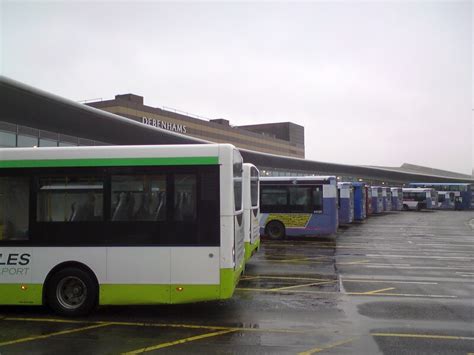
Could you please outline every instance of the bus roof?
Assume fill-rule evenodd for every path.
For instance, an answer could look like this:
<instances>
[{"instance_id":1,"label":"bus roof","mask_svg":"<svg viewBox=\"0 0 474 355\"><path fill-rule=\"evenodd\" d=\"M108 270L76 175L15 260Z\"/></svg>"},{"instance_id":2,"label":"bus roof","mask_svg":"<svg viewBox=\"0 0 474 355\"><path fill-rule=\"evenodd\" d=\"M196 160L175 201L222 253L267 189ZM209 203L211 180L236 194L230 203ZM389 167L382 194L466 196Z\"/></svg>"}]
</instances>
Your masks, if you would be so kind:
<instances>
[{"instance_id":1,"label":"bus roof","mask_svg":"<svg viewBox=\"0 0 474 355\"><path fill-rule=\"evenodd\" d=\"M336 176L287 176L285 177L261 177L261 181L278 181L282 182L287 181L329 181L336 180Z\"/></svg>"},{"instance_id":2,"label":"bus roof","mask_svg":"<svg viewBox=\"0 0 474 355\"><path fill-rule=\"evenodd\" d=\"M450 182L442 183L422 183L419 182L415 183L409 183L409 185L413 185L416 186L421 185L438 186L452 185L455 186L462 186L471 185L468 183L448 183Z\"/></svg>"},{"instance_id":3,"label":"bus roof","mask_svg":"<svg viewBox=\"0 0 474 355\"><path fill-rule=\"evenodd\" d=\"M194 144L192 145L156 145L134 146L98 146L23 148L6 148L0 149L0 168L16 167L79 166L133 165L153 165L151 161L158 162L161 157L167 160L162 162L167 165L200 164L218 164L219 153L221 149L236 149L230 144Z\"/></svg>"}]
</instances>

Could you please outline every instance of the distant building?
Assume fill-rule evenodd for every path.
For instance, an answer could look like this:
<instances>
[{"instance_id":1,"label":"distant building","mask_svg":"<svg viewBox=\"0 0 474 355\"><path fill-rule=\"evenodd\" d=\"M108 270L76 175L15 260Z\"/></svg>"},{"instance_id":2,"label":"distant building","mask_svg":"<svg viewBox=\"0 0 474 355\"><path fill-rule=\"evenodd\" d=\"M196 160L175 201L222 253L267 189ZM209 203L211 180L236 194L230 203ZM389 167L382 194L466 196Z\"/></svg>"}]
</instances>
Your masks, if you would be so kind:
<instances>
[{"instance_id":1,"label":"distant building","mask_svg":"<svg viewBox=\"0 0 474 355\"><path fill-rule=\"evenodd\" d=\"M304 127L290 122L264 124L240 126L231 126L228 120L224 119L205 120L194 117L189 114L167 109L156 108L144 105L143 97L133 94L115 95L115 99L102 101L88 102L87 105L132 119L139 122L167 130L218 143L230 143L240 148L278 155L301 158L305 158L304 133Z\"/></svg>"}]
</instances>

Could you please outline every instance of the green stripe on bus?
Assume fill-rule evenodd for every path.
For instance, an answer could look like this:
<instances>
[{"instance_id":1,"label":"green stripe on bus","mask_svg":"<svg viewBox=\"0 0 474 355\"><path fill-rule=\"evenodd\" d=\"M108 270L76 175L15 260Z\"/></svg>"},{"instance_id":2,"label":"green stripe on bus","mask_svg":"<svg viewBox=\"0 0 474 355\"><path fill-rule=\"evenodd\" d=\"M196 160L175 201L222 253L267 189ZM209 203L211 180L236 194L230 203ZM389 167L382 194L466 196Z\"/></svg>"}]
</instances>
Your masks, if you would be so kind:
<instances>
[{"instance_id":1,"label":"green stripe on bus","mask_svg":"<svg viewBox=\"0 0 474 355\"><path fill-rule=\"evenodd\" d=\"M0 161L0 168L30 168L53 167L74 167L115 166L162 166L185 165L214 165L218 164L218 157L212 156L205 156L201 157L178 157L156 158L111 158L89 159L55 159L33 160L6 160Z\"/></svg>"}]
</instances>

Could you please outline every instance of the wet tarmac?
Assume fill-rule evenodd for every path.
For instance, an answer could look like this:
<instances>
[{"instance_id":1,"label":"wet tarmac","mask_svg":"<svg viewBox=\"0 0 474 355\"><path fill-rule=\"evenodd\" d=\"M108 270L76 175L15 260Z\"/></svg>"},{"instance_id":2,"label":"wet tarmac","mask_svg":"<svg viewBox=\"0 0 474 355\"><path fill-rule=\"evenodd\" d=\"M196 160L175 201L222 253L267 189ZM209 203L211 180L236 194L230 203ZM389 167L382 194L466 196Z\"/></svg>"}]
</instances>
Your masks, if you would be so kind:
<instances>
[{"instance_id":1,"label":"wet tarmac","mask_svg":"<svg viewBox=\"0 0 474 355\"><path fill-rule=\"evenodd\" d=\"M250 262L233 298L227 301L175 306L133 307L102 307L89 317L70 319L58 317L43 307L0 307L0 354L89 354L146 353L293 354L474 354L474 231L471 222L474 218L474 212L435 211L431 212L391 212L341 230L336 236L316 239L294 239L282 241L264 241L261 250Z\"/></svg>"}]
</instances>

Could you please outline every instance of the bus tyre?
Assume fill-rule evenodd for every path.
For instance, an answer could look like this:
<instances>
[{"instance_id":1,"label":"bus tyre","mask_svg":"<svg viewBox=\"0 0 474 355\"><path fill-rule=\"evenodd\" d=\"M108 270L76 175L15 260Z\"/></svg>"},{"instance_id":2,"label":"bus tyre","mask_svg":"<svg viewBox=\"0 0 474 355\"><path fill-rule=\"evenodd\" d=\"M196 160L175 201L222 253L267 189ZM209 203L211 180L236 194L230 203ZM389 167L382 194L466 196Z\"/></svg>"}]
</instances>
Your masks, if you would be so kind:
<instances>
[{"instance_id":1,"label":"bus tyre","mask_svg":"<svg viewBox=\"0 0 474 355\"><path fill-rule=\"evenodd\" d=\"M91 312L97 304L98 286L93 277L87 272L81 269L70 267L61 270L54 274L47 284L46 295L47 304L57 313L64 316L78 316L85 315Z\"/></svg>"},{"instance_id":2,"label":"bus tyre","mask_svg":"<svg viewBox=\"0 0 474 355\"><path fill-rule=\"evenodd\" d=\"M285 227L282 222L276 221L272 221L267 224L266 229L266 235L271 239L284 239L285 237Z\"/></svg>"},{"instance_id":3,"label":"bus tyre","mask_svg":"<svg viewBox=\"0 0 474 355\"><path fill-rule=\"evenodd\" d=\"M409 209L408 205L407 204L403 204L403 209L404 211L408 211Z\"/></svg>"}]
</instances>

